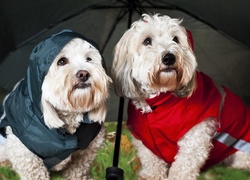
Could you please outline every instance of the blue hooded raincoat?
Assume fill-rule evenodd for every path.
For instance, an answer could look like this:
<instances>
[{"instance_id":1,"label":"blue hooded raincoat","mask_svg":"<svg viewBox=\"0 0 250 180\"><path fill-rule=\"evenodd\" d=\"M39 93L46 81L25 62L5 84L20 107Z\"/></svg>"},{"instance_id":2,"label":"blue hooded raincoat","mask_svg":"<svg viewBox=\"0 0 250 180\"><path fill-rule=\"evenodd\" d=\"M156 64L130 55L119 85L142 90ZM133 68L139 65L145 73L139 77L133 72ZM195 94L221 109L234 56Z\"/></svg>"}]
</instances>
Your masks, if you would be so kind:
<instances>
[{"instance_id":1,"label":"blue hooded raincoat","mask_svg":"<svg viewBox=\"0 0 250 180\"><path fill-rule=\"evenodd\" d=\"M87 41L98 49L97 45L92 41L75 32L68 30L64 30L56 34L55 34L41 42L34 48L30 56L27 72L27 76L19 82L5 100L3 106L4 112L0 120L0 127L11 126L13 132L22 142L27 148L41 158L42 158L47 168L49 169L63 160L68 157L71 153L77 149L85 149L98 133L102 126L98 123L92 123L88 118L87 114L84 115L84 121L83 121L75 134L69 134L63 128L57 129L54 128L50 129L45 125L40 105L41 97L41 89L43 81L54 59L68 42L75 38L80 38ZM105 69L104 60L103 65Z\"/></svg>"}]
</instances>

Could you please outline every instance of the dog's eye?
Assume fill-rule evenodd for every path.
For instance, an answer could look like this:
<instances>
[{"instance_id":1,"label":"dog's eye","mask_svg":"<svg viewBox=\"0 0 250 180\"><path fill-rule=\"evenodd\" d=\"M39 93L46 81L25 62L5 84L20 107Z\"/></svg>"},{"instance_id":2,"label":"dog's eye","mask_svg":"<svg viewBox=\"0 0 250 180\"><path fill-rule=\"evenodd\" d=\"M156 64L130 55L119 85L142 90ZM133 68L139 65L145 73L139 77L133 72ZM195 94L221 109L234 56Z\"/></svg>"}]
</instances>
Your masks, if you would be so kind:
<instances>
[{"instance_id":1,"label":"dog's eye","mask_svg":"<svg viewBox=\"0 0 250 180\"><path fill-rule=\"evenodd\" d=\"M143 43L145 46L153 44L152 43L152 39L149 37L147 37L144 41Z\"/></svg>"},{"instance_id":2,"label":"dog's eye","mask_svg":"<svg viewBox=\"0 0 250 180\"><path fill-rule=\"evenodd\" d=\"M68 60L66 57L64 57L60 58L57 62L58 67L59 66L63 66L67 64L68 64L69 61Z\"/></svg>"},{"instance_id":3,"label":"dog's eye","mask_svg":"<svg viewBox=\"0 0 250 180\"><path fill-rule=\"evenodd\" d=\"M179 43L179 41L177 37L175 36L173 39L174 42Z\"/></svg>"},{"instance_id":4,"label":"dog's eye","mask_svg":"<svg viewBox=\"0 0 250 180\"><path fill-rule=\"evenodd\" d=\"M87 62L92 61L92 58L88 57L86 58Z\"/></svg>"}]
</instances>

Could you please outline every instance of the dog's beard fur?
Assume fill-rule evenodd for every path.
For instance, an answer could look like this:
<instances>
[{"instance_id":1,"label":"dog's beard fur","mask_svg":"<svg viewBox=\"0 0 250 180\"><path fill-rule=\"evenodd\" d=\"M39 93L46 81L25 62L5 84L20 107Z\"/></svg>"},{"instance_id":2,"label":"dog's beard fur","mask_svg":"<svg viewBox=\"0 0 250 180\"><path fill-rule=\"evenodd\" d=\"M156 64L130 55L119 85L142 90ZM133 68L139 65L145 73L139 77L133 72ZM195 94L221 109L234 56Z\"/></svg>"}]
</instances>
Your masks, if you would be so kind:
<instances>
[{"instance_id":1,"label":"dog's beard fur","mask_svg":"<svg viewBox=\"0 0 250 180\"><path fill-rule=\"evenodd\" d=\"M181 20L171 18L167 16L161 16L157 15L151 16L144 14L142 19L132 24L132 27L125 33L116 46L114 55L114 59L111 73L117 94L132 99L137 108L141 108L143 112L151 111L144 99L163 92L169 91L180 97L190 96L195 88L195 70L197 65L195 57L188 40L185 28L180 25ZM165 65L162 61L163 57L169 53L174 54L176 61L173 65ZM145 44L146 38L150 38L151 43Z\"/></svg>"},{"instance_id":2,"label":"dog's beard fur","mask_svg":"<svg viewBox=\"0 0 250 180\"><path fill-rule=\"evenodd\" d=\"M97 122L103 122L105 118L107 109L106 108L106 101L108 97L108 87L111 80L107 75L102 65L102 58L98 51L86 41L76 38L67 44L57 56L53 62L43 82L42 89L42 99L41 99L45 123L50 127L57 128L69 123L74 123L65 121L72 119L76 120L78 124L83 119L83 113L87 112L90 119ZM88 72L87 78L84 82L77 78L77 73L80 71Z\"/></svg>"}]
</instances>

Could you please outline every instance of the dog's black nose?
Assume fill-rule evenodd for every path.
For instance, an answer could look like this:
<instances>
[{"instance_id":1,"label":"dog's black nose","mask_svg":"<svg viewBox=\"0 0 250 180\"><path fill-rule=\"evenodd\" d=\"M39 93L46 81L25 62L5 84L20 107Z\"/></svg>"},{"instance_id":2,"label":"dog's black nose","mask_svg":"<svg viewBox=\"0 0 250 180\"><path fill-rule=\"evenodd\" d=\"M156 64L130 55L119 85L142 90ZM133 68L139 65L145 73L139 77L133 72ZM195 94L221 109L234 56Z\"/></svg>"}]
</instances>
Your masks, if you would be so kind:
<instances>
[{"instance_id":1,"label":"dog's black nose","mask_svg":"<svg viewBox=\"0 0 250 180\"><path fill-rule=\"evenodd\" d=\"M163 57L162 62L163 64L168 66L173 65L176 61L175 55L171 53L168 53Z\"/></svg>"},{"instance_id":2,"label":"dog's black nose","mask_svg":"<svg viewBox=\"0 0 250 180\"><path fill-rule=\"evenodd\" d=\"M81 70L77 72L76 77L80 80L84 82L88 80L90 76L89 72L85 70Z\"/></svg>"}]
</instances>

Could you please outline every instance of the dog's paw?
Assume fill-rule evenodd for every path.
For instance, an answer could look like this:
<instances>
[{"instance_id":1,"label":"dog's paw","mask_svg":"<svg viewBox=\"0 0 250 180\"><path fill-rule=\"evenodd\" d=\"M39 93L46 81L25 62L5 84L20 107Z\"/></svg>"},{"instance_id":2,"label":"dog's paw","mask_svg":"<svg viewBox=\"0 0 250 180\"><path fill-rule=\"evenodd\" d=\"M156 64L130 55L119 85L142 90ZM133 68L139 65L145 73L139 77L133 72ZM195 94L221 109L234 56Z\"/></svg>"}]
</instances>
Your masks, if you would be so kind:
<instances>
[{"instance_id":1,"label":"dog's paw","mask_svg":"<svg viewBox=\"0 0 250 180\"><path fill-rule=\"evenodd\" d=\"M145 106L147 107L143 107L141 112L144 113L148 113L152 112L152 110L150 106Z\"/></svg>"}]
</instances>

